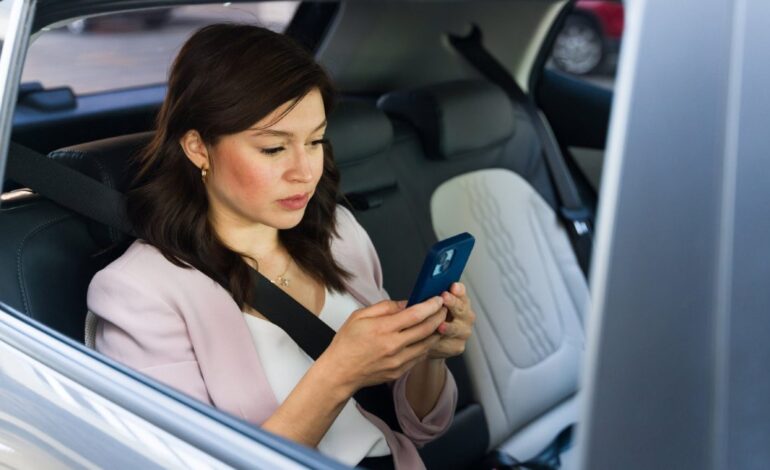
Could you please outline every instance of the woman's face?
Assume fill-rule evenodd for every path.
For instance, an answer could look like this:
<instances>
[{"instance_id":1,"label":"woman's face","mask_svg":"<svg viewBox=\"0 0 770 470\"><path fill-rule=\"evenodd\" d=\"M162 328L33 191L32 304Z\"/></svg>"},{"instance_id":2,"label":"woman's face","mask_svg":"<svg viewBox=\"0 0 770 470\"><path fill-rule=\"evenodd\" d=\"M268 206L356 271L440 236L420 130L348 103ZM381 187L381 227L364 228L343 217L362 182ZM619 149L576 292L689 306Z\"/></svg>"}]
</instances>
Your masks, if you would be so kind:
<instances>
[{"instance_id":1,"label":"woman's face","mask_svg":"<svg viewBox=\"0 0 770 470\"><path fill-rule=\"evenodd\" d=\"M234 224L243 227L260 224L279 229L292 228L299 223L322 175L324 161L323 140L326 124L324 104L319 90L314 89L305 96L284 116L275 122L292 104L287 102L246 131L222 137L217 144L210 149L211 166L206 181L212 215L218 223Z\"/></svg>"}]
</instances>

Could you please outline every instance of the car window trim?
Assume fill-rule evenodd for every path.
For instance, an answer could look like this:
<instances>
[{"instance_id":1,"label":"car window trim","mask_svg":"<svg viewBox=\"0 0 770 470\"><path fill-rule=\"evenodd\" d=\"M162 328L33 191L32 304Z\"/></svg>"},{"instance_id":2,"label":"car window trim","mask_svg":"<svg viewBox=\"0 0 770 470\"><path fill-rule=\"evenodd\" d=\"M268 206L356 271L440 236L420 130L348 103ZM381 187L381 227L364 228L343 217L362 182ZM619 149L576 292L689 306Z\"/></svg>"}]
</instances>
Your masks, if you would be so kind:
<instances>
[{"instance_id":1,"label":"car window trim","mask_svg":"<svg viewBox=\"0 0 770 470\"><path fill-rule=\"evenodd\" d=\"M16 101L24 60L29 43L36 2L36 0L5 0L11 3L10 11L6 33L0 53L0 101L0 182L5 181L5 169Z\"/></svg>"}]
</instances>

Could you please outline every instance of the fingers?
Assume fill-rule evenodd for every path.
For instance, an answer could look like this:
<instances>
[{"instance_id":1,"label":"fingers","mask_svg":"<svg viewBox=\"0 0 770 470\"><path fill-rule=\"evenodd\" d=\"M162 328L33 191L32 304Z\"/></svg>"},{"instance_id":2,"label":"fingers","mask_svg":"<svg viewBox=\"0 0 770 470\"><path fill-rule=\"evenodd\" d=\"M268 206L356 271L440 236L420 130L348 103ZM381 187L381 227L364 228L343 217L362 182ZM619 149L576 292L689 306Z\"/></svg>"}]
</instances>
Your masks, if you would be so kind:
<instances>
[{"instance_id":1,"label":"fingers","mask_svg":"<svg viewBox=\"0 0 770 470\"><path fill-rule=\"evenodd\" d=\"M390 380L396 380L413 367L420 361L426 358L431 350L436 347L442 337L431 332L427 337L422 338L415 342L404 347L399 348L394 354L384 359L386 366L386 377Z\"/></svg>"},{"instance_id":2,"label":"fingers","mask_svg":"<svg viewBox=\"0 0 770 470\"><path fill-rule=\"evenodd\" d=\"M442 293L442 297L450 313L450 319L443 323L438 327L438 331L443 337L456 338L466 340L471 334L472 326L475 321L476 316L470 305L470 301L466 294L465 287L460 283L455 283L449 288L452 293L447 292Z\"/></svg>"},{"instance_id":3,"label":"fingers","mask_svg":"<svg viewBox=\"0 0 770 470\"><path fill-rule=\"evenodd\" d=\"M401 331L399 336L405 345L410 345L419 341L435 333L440 325L445 321L447 314L447 308L442 308L434 314L430 316L421 323L412 327L402 330Z\"/></svg>"},{"instance_id":4,"label":"fingers","mask_svg":"<svg viewBox=\"0 0 770 470\"><path fill-rule=\"evenodd\" d=\"M357 311L360 318L370 318L379 316L390 315L402 311L406 303L402 301L385 300Z\"/></svg>"},{"instance_id":5,"label":"fingers","mask_svg":"<svg viewBox=\"0 0 770 470\"><path fill-rule=\"evenodd\" d=\"M443 292L441 296L444 302L444 305L448 308L453 318L465 318L470 316L469 313L471 312L470 299L467 297L464 286L460 283L455 283L450 287L450 291Z\"/></svg>"},{"instance_id":6,"label":"fingers","mask_svg":"<svg viewBox=\"0 0 770 470\"><path fill-rule=\"evenodd\" d=\"M454 282L450 287L450 288L449 292L453 294L458 297L463 297L467 295L466 289L464 285L465 284L463 284L459 282Z\"/></svg>"},{"instance_id":7,"label":"fingers","mask_svg":"<svg viewBox=\"0 0 770 470\"><path fill-rule=\"evenodd\" d=\"M420 303L412 306L390 317L388 327L393 331L400 331L412 327L421 323L426 319L440 310L443 305L442 297L437 296Z\"/></svg>"},{"instance_id":8,"label":"fingers","mask_svg":"<svg viewBox=\"0 0 770 470\"><path fill-rule=\"evenodd\" d=\"M472 330L471 324L463 321L454 321L452 322L442 322L437 328L438 333L444 338L456 338L465 341L471 336Z\"/></svg>"},{"instance_id":9,"label":"fingers","mask_svg":"<svg viewBox=\"0 0 770 470\"><path fill-rule=\"evenodd\" d=\"M403 364L409 362L415 362L420 360L427 356L428 352L432 349L435 348L441 339L440 335L431 335L404 348L394 356L394 363L399 364Z\"/></svg>"}]
</instances>

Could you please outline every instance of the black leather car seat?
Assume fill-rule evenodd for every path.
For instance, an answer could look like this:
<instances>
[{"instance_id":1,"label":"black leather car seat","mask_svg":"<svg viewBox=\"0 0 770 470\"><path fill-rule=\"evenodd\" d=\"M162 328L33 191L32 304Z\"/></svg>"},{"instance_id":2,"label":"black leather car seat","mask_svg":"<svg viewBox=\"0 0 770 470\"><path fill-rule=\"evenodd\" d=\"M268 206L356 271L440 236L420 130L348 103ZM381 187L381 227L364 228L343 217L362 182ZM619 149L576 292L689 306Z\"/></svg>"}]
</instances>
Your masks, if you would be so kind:
<instances>
[{"instance_id":1,"label":"black leather car seat","mask_svg":"<svg viewBox=\"0 0 770 470\"><path fill-rule=\"evenodd\" d=\"M4 302L32 318L80 342L84 339L83 325L86 312L86 291L93 274L118 256L126 246L128 238L115 230L91 221L28 190L22 189L3 194L3 203L0 207L0 222L5 229L0 234L0 262L4 269L0 270L0 297ZM118 190L123 190L131 177L126 165L128 158L150 139L151 134L146 133L97 141L52 152L50 156Z\"/></svg>"}]
</instances>

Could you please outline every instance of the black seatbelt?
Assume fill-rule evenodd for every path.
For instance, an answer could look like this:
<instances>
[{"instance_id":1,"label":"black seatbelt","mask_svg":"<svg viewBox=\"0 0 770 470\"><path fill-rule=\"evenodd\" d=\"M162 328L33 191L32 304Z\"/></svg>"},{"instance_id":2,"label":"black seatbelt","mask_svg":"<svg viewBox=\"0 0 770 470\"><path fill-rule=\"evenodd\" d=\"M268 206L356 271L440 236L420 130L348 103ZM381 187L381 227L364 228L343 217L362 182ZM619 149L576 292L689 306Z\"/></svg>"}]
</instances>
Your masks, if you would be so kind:
<instances>
[{"instance_id":1,"label":"black seatbelt","mask_svg":"<svg viewBox=\"0 0 770 470\"><path fill-rule=\"evenodd\" d=\"M336 332L317 316L308 310L287 293L271 282L258 271L251 269L252 281L254 288L249 304L273 323L285 331L303 350L309 356L315 360L326 350L334 337ZM394 431L403 432L397 418L391 390L387 384L381 384L363 388L357 391L354 396L355 400L366 410L382 419Z\"/></svg>"},{"instance_id":2,"label":"black seatbelt","mask_svg":"<svg viewBox=\"0 0 770 470\"><path fill-rule=\"evenodd\" d=\"M126 216L124 198L122 193L76 170L54 161L46 156L12 141L9 148L5 177L33 190L58 204L79 214L125 233L135 236Z\"/></svg>"},{"instance_id":3,"label":"black seatbelt","mask_svg":"<svg viewBox=\"0 0 770 470\"><path fill-rule=\"evenodd\" d=\"M33 190L56 203L83 216L133 236L134 232L126 216L124 195L115 189L19 144L11 143L5 177ZM251 268L253 290L248 304L274 324L284 330L307 355L315 360L327 349L336 332L303 306L257 271ZM386 383L360 389L354 395L355 400L367 411L379 417L394 431L403 432L398 421L390 387ZM228 284L221 280L215 280L228 291Z\"/></svg>"},{"instance_id":4,"label":"black seatbelt","mask_svg":"<svg viewBox=\"0 0 770 470\"><path fill-rule=\"evenodd\" d=\"M449 35L450 44L470 63L489 80L502 88L514 103L519 104L528 114L538 135L546 162L556 190L559 203L559 215L566 227L579 264L587 278L592 248L592 226L591 213L582 202L573 178L566 164L560 148L543 113L539 111L531 98L525 94L513 77L483 45L481 29L474 24L471 33L464 37Z\"/></svg>"}]
</instances>

